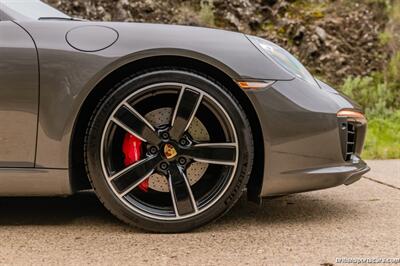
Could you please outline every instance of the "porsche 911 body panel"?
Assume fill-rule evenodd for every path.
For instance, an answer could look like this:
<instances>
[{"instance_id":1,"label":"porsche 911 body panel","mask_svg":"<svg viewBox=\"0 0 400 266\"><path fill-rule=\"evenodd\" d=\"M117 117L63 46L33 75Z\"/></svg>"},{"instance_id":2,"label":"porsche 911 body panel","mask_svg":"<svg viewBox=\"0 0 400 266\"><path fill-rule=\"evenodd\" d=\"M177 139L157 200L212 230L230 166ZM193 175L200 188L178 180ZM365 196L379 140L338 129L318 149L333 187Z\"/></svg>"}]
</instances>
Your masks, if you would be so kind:
<instances>
[{"instance_id":1,"label":"porsche 911 body panel","mask_svg":"<svg viewBox=\"0 0 400 266\"><path fill-rule=\"evenodd\" d=\"M33 41L29 34L16 24L9 21L4 21L0 23L0 148L0 167L33 167L35 158L38 107L39 77L38 63L36 49Z\"/></svg>"},{"instance_id":2,"label":"porsche 911 body panel","mask_svg":"<svg viewBox=\"0 0 400 266\"><path fill-rule=\"evenodd\" d=\"M19 22L33 37L37 45L41 68L41 98L36 165L40 167L53 168L68 168L69 162L68 154L72 129L80 108L87 96L95 86L99 82L111 72L128 63L143 58L164 55L174 55L192 58L208 63L220 69L226 73L233 79L289 80L293 78L290 74L280 68L274 67L275 63L265 58L248 40L243 34L225 31L192 27L145 24L123 23L67 22L30 22ZM84 35L89 33L97 27L107 27L118 31L118 40L106 49L94 52L84 52L70 45L66 40L67 33L86 26L87 32L81 30L82 38L81 46L84 46ZM75 42L79 43L79 36L75 36Z\"/></svg>"},{"instance_id":3,"label":"porsche 911 body panel","mask_svg":"<svg viewBox=\"0 0 400 266\"><path fill-rule=\"evenodd\" d=\"M38 88L25 86L32 100L28 104L32 120L38 117L37 141L34 139L36 156L28 155L29 166L37 169L26 170L32 172L32 183L54 177L56 178L42 187L26 186L28 180L20 177L26 172L15 172L13 182L7 179L0 178L0 184L5 186L0 195L9 195L13 186L15 195L34 195L69 194L73 193L68 170L71 163L70 153L72 133L78 116L87 97L106 76L127 64L145 58L160 56L178 56L198 60L219 69L233 80L277 81L271 86L264 89L246 92L248 97L256 112L261 126L263 143L255 143L264 147L264 167L255 171L262 171L263 181L256 196L278 195L324 188L353 182L369 169L356 153L349 162L344 160L337 114L342 109L360 109L357 105L337 93L332 89L315 87L294 76L265 56L242 34L225 31L192 27L128 23L111 23L76 21L35 21L22 19L18 24L30 34L36 45L40 69L40 99L35 98ZM9 170L0 169L0 176L9 175ZM0 168L1 163L4 150L0 150ZM15 104L12 111L17 111L19 105ZM29 60L33 66L38 60ZM0 110L6 106L0 101ZM4 93L0 83L0 96ZM25 185L26 189L22 191L20 186ZM36 139L36 128L33 135ZM0 38L0 54L2 41ZM28 139L32 141L32 134ZM9 85L11 81L4 83Z\"/></svg>"},{"instance_id":4,"label":"porsche 911 body panel","mask_svg":"<svg viewBox=\"0 0 400 266\"><path fill-rule=\"evenodd\" d=\"M369 170L365 163L358 158L345 163L341 149L341 141L339 135L340 130L337 115L338 111L344 109L359 109L359 106L339 95L310 85L302 80L298 79L293 81L277 82L270 88L266 90L249 92L248 94L257 111L263 131L265 152L265 169L263 187L261 191L261 196L279 195L331 187L343 184L355 175L359 178L362 173Z\"/></svg>"}]
</instances>

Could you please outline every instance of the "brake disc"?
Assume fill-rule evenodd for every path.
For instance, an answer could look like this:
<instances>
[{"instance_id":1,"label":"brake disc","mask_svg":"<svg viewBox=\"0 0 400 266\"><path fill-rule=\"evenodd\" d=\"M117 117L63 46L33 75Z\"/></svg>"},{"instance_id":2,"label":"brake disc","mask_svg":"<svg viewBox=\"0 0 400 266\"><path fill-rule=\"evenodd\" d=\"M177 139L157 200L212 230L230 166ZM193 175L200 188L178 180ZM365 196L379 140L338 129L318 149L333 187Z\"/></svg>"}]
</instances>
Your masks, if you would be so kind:
<instances>
[{"instance_id":1,"label":"brake disc","mask_svg":"<svg viewBox=\"0 0 400 266\"><path fill-rule=\"evenodd\" d=\"M160 108L146 114L145 117L153 126L157 127L163 125L169 124L171 120L172 114L172 108ZM210 139L209 133L203 124L199 119L195 117L192 122L188 130L188 132L194 140L202 142L208 142ZM192 162L188 167L186 171L186 175L191 186L198 182L205 173L208 167L207 163L196 162ZM157 174L152 174L149 178L149 188L161 192L169 192L168 182L166 177L163 175Z\"/></svg>"}]
</instances>

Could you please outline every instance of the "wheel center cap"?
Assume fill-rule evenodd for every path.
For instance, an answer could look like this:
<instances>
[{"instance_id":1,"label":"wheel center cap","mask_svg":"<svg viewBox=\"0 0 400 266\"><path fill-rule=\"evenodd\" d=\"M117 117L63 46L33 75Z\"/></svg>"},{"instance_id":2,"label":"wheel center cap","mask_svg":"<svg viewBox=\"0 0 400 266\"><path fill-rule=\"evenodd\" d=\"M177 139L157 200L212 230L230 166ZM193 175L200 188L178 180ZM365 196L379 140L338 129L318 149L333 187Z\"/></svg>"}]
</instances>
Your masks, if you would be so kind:
<instances>
[{"instance_id":1,"label":"wheel center cap","mask_svg":"<svg viewBox=\"0 0 400 266\"><path fill-rule=\"evenodd\" d=\"M171 159L175 157L177 154L177 152L174 146L168 143L164 146L164 154L167 159Z\"/></svg>"}]
</instances>

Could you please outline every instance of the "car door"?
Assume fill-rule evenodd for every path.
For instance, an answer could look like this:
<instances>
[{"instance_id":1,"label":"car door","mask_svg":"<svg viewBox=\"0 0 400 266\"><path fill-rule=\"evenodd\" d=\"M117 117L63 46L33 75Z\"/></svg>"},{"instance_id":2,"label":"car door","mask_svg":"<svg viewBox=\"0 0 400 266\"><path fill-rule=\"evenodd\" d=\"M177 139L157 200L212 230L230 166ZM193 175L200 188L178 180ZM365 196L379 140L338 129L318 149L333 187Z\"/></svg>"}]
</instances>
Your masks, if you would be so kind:
<instances>
[{"instance_id":1,"label":"car door","mask_svg":"<svg viewBox=\"0 0 400 266\"><path fill-rule=\"evenodd\" d=\"M0 167L34 167L35 160L36 140L37 130L38 108L39 78L38 61L36 49L33 41L29 34L18 25L11 21L5 21L3 15L3 20L0 20Z\"/></svg>"}]
</instances>

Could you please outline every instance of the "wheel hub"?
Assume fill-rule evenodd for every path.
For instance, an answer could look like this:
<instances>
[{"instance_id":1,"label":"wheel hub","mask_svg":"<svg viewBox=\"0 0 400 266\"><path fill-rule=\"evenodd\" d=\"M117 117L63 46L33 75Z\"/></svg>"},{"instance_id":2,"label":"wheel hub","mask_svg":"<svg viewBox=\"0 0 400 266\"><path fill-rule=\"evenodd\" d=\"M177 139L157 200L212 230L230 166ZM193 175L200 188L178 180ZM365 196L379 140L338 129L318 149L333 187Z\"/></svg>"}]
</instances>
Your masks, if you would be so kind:
<instances>
[{"instance_id":1,"label":"wheel hub","mask_svg":"<svg viewBox=\"0 0 400 266\"><path fill-rule=\"evenodd\" d=\"M140 149L142 142L131 135L127 134L125 142L132 140L135 142L125 143L123 146L123 152L126 158L132 158L123 162L126 166L130 165L138 161L141 155ZM149 188L159 192L169 192L168 182L165 176L158 173L153 173L148 179L141 183L139 187L142 191L147 192ZM159 128L168 123L173 110L170 108L160 108L146 114L145 117L152 125ZM148 149L152 155L160 153L166 159L165 162L168 162L177 159L179 154L179 149L175 147L178 145L168 141L166 144L162 144L158 147L154 146ZM191 162L187 167L187 175L190 185L197 183L205 173L208 167L208 163L196 162ZM210 137L208 132L204 125L196 117L187 131L195 140L205 141L209 141ZM132 153L135 154L135 160L132 157Z\"/></svg>"},{"instance_id":2,"label":"wheel hub","mask_svg":"<svg viewBox=\"0 0 400 266\"><path fill-rule=\"evenodd\" d=\"M174 158L178 155L178 153L174 146L172 144L168 143L164 145L164 150L163 148L164 156L169 160L170 160Z\"/></svg>"},{"instance_id":3,"label":"wheel hub","mask_svg":"<svg viewBox=\"0 0 400 266\"><path fill-rule=\"evenodd\" d=\"M219 200L228 188L234 177L238 160L238 147L236 130L229 116L223 106L219 104L217 100L200 89L184 84L165 83L144 88L130 95L117 106L108 120L103 133L101 148L101 156L103 171L109 186L118 198L128 207L146 216L164 220L177 220L194 216L208 209ZM125 162L116 150L121 148L121 138L124 134L131 134L124 138L130 140L130 146L123 142ZM125 159L133 152L132 159ZM177 103L172 107L172 101Z\"/></svg>"}]
</instances>

